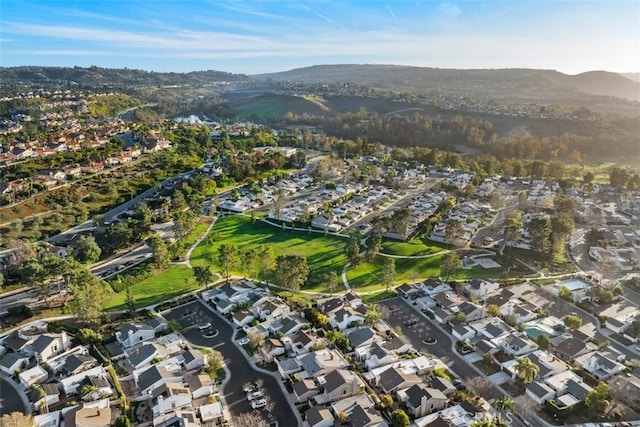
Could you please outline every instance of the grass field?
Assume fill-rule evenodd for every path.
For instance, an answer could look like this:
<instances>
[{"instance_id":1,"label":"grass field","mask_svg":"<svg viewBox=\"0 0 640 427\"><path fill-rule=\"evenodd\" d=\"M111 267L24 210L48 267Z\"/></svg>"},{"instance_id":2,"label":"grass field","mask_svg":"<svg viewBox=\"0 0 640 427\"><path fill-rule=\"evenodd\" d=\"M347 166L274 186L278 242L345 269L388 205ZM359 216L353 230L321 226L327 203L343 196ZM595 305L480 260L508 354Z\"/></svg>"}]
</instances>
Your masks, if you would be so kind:
<instances>
[{"instance_id":1,"label":"grass field","mask_svg":"<svg viewBox=\"0 0 640 427\"><path fill-rule=\"evenodd\" d=\"M266 224L258 220L252 222L251 218L235 215L220 218L213 228L210 234L193 252L191 258L191 265L212 265L215 271L222 271L222 267L217 263L218 247L222 244L230 244L235 246L240 250L252 249L262 245L271 247L275 255L298 254L306 256L311 272L308 284L302 289L322 292L326 291L322 277L331 270L335 270L339 275L346 263L345 250L345 241L337 237L314 233L287 231ZM233 273L240 274L239 270Z\"/></svg>"},{"instance_id":2,"label":"grass field","mask_svg":"<svg viewBox=\"0 0 640 427\"><path fill-rule=\"evenodd\" d=\"M235 111L236 115L240 118L248 118L253 115L265 118L272 116L283 116L288 112L295 112L298 114L306 113L313 114L322 114L323 108L316 102L299 97L292 96L264 95L245 100L239 100L231 103Z\"/></svg>"},{"instance_id":3,"label":"grass field","mask_svg":"<svg viewBox=\"0 0 640 427\"><path fill-rule=\"evenodd\" d=\"M137 307L143 307L164 301L199 288L194 279L193 274L191 269L184 265L173 265L161 273L153 276L131 287L132 291L134 295ZM126 292L120 292L107 300L105 304L105 310L119 310L125 308Z\"/></svg>"},{"instance_id":4,"label":"grass field","mask_svg":"<svg viewBox=\"0 0 640 427\"><path fill-rule=\"evenodd\" d=\"M447 245L442 244L435 242L430 242L430 246L418 239L407 242L401 242L393 240L383 240L381 252L393 255L406 256L429 255L448 249Z\"/></svg>"},{"instance_id":5,"label":"grass field","mask_svg":"<svg viewBox=\"0 0 640 427\"><path fill-rule=\"evenodd\" d=\"M396 259L396 279L395 284L412 282L414 274L420 281L433 276L435 277L440 276L440 261L443 255L437 255L429 258L417 259ZM373 263L369 262L364 263L354 268L350 268L347 272L347 278L352 289L358 292L366 292L373 291L384 288L382 284L382 257L378 257ZM478 266L467 270L462 270L451 279L495 278L500 277L500 269L486 269Z\"/></svg>"}]
</instances>

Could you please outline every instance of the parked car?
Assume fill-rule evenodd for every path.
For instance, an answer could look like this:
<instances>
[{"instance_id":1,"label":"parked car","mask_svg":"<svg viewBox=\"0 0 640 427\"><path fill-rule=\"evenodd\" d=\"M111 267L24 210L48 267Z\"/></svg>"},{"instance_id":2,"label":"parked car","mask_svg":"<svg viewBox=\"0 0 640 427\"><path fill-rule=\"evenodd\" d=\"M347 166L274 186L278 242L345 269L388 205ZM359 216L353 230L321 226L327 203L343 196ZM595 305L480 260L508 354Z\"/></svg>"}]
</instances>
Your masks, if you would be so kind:
<instances>
[{"instance_id":1,"label":"parked car","mask_svg":"<svg viewBox=\"0 0 640 427\"><path fill-rule=\"evenodd\" d=\"M252 383L247 385L243 388L243 390L245 393L249 393L252 392L257 391L257 388L255 384Z\"/></svg>"},{"instance_id":2,"label":"parked car","mask_svg":"<svg viewBox=\"0 0 640 427\"><path fill-rule=\"evenodd\" d=\"M266 400L264 399L259 399L251 402L251 405L253 409L257 409L262 408L266 406Z\"/></svg>"},{"instance_id":3,"label":"parked car","mask_svg":"<svg viewBox=\"0 0 640 427\"><path fill-rule=\"evenodd\" d=\"M211 323L210 322L206 322L208 323L198 326L198 329L202 331L203 330L207 329L211 327Z\"/></svg>"},{"instance_id":4,"label":"parked car","mask_svg":"<svg viewBox=\"0 0 640 427\"><path fill-rule=\"evenodd\" d=\"M262 393L259 391L255 391L247 393L247 399L250 400L259 399L263 397Z\"/></svg>"},{"instance_id":5,"label":"parked car","mask_svg":"<svg viewBox=\"0 0 640 427\"><path fill-rule=\"evenodd\" d=\"M237 341L238 345L242 346L246 345L250 343L250 341L249 339L245 337L246 338L242 338Z\"/></svg>"}]
</instances>

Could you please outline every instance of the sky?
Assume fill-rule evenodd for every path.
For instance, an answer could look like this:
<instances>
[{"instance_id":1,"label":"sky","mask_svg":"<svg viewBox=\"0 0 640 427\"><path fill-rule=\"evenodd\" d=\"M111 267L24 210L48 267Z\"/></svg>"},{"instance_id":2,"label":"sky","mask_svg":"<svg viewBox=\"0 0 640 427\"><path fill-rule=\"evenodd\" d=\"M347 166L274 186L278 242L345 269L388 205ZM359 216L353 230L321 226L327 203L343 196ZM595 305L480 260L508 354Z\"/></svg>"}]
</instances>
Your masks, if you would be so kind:
<instances>
[{"instance_id":1,"label":"sky","mask_svg":"<svg viewBox=\"0 0 640 427\"><path fill-rule=\"evenodd\" d=\"M0 0L0 65L91 66L184 72L209 69L248 74L272 72L313 65L355 63L407 65L446 68L522 68L553 69L569 74L595 70L622 72L640 72L640 0L508 0L504 1L348 0L226 0Z\"/></svg>"}]
</instances>

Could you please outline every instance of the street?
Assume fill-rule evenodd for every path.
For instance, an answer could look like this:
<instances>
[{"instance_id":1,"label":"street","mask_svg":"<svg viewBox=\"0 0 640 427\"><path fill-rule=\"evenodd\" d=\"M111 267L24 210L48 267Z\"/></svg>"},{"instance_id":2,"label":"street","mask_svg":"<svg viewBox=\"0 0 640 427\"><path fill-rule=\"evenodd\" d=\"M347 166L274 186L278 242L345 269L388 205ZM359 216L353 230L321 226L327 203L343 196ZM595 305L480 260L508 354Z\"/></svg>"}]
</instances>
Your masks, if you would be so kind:
<instances>
[{"instance_id":1,"label":"street","mask_svg":"<svg viewBox=\"0 0 640 427\"><path fill-rule=\"evenodd\" d=\"M255 382L258 378L264 381L264 388L271 399L275 403L272 415L281 427L297 426L298 422L275 378L270 375L254 370L243 353L233 341L234 330L230 325L206 307L202 302L197 301L177 308L162 314L168 320L178 320L184 329L180 332L188 341L197 346L208 347L221 352L225 358L225 363L231 374L231 378L222 390L229 409L233 417L237 417L246 412L258 411L265 419L269 421L267 412L261 409L253 410L242 389L243 385L248 382ZM196 326L211 323L213 329L219 331L218 335L212 338L204 338L203 333ZM193 312L190 316L184 318L184 313Z\"/></svg>"}]
</instances>

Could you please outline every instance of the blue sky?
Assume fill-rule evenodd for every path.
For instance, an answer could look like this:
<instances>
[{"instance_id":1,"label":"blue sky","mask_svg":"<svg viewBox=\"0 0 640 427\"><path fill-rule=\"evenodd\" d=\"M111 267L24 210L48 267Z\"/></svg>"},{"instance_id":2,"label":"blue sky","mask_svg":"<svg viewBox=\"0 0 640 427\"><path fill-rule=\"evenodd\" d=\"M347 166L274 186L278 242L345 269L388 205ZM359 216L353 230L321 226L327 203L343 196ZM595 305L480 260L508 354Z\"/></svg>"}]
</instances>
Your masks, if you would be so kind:
<instances>
[{"instance_id":1,"label":"blue sky","mask_svg":"<svg viewBox=\"0 0 640 427\"><path fill-rule=\"evenodd\" d=\"M210 69L251 74L276 71L317 64L360 63L396 64L448 68L527 68L554 69L571 74L592 70L640 72L640 1L538 0L477 1L363 0L250 1L180 0L63 0L0 0L0 61L2 66L30 65L127 67L159 71L186 71Z\"/></svg>"}]
</instances>

